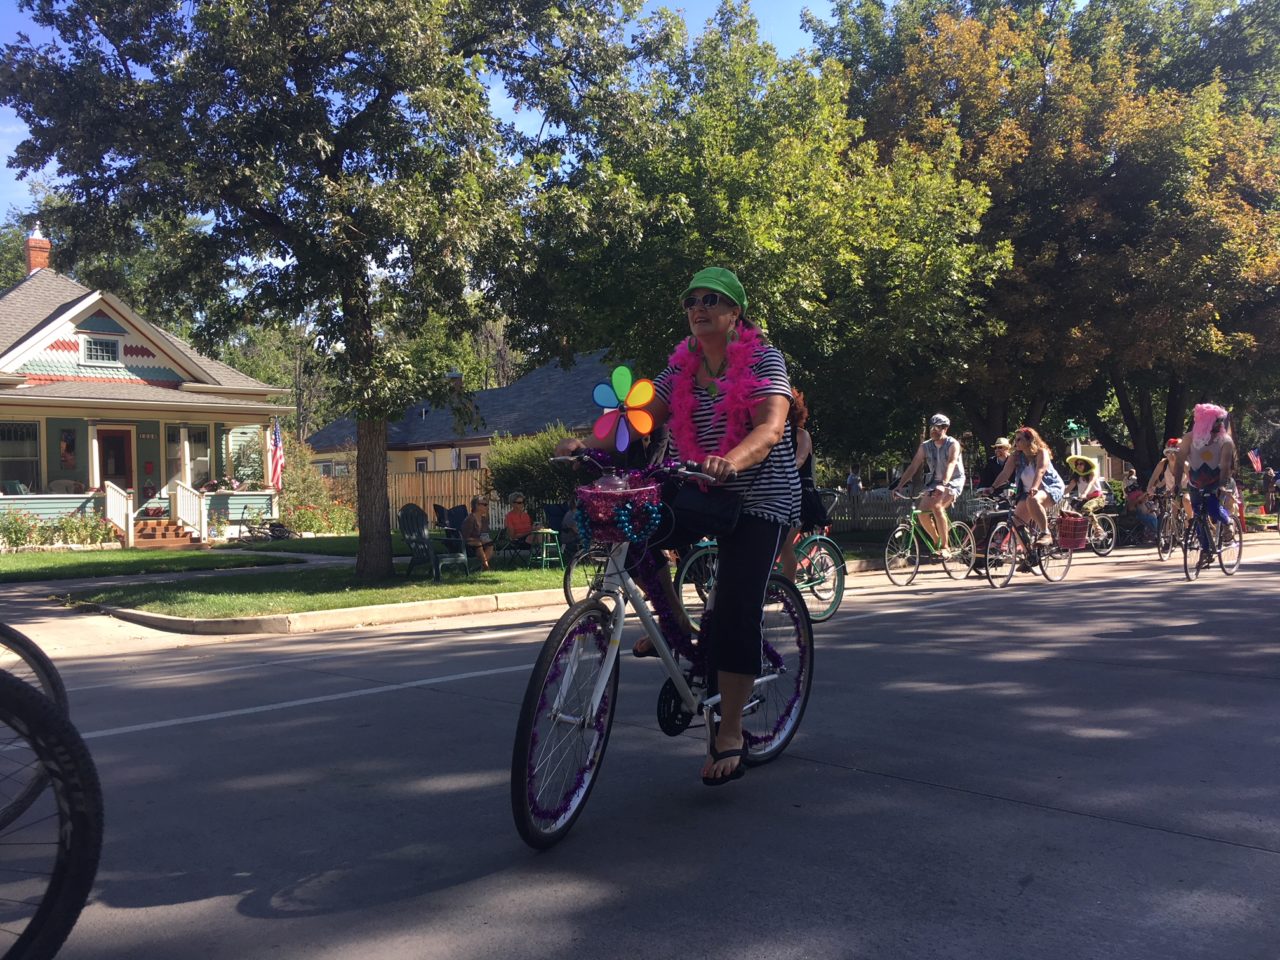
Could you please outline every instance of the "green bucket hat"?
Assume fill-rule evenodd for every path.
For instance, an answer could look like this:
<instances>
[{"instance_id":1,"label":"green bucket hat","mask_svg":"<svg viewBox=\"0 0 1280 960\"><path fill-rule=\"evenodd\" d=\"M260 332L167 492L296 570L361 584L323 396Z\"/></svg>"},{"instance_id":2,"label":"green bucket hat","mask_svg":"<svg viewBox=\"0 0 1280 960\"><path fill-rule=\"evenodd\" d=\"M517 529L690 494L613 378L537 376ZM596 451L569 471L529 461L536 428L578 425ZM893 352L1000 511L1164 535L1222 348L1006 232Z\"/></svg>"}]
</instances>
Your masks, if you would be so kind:
<instances>
[{"instance_id":1,"label":"green bucket hat","mask_svg":"<svg viewBox=\"0 0 1280 960\"><path fill-rule=\"evenodd\" d=\"M718 292L726 296L746 312L748 303L744 288L734 273L727 269L719 267L707 267L697 272L679 298L683 300L692 290L701 288Z\"/></svg>"}]
</instances>

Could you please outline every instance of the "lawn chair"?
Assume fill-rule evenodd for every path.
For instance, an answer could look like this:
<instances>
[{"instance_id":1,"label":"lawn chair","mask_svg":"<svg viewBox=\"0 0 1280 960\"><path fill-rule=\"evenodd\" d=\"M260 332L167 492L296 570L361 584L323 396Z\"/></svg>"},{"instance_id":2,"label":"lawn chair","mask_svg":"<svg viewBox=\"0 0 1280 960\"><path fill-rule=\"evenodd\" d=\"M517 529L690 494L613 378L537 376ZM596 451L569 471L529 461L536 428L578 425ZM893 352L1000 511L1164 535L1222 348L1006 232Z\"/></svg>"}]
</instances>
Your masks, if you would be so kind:
<instances>
[{"instance_id":1,"label":"lawn chair","mask_svg":"<svg viewBox=\"0 0 1280 960\"><path fill-rule=\"evenodd\" d=\"M434 514L437 527L443 528L449 526L448 518L446 509L441 504L433 504L432 507Z\"/></svg>"},{"instance_id":2,"label":"lawn chair","mask_svg":"<svg viewBox=\"0 0 1280 960\"><path fill-rule=\"evenodd\" d=\"M415 564L424 563L432 570L433 578L438 582L441 578L441 569L446 566L462 564L469 576L470 572L469 561L465 551L454 552L448 536L448 532L454 533L457 545L461 546L461 538L457 531L448 531L446 537L442 542L444 550L437 550L428 531L428 523L425 513L414 503L403 505L398 516L398 524L401 535L410 551L411 557L406 576L411 576Z\"/></svg>"}]
</instances>

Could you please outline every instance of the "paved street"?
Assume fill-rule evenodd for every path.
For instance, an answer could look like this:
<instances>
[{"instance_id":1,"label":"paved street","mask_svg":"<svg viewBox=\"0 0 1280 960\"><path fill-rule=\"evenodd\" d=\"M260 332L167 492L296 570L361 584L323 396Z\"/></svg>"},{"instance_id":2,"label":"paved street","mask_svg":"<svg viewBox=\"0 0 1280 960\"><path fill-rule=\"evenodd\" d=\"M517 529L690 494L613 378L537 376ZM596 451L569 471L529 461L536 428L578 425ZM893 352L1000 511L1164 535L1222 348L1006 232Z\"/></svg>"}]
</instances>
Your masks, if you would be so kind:
<instances>
[{"instance_id":1,"label":"paved street","mask_svg":"<svg viewBox=\"0 0 1280 960\"><path fill-rule=\"evenodd\" d=\"M1187 585L1178 562L1158 564L1151 549L1080 562L1060 586L1023 573L1002 592L926 568L911 589L890 588L882 574L854 577L841 614L818 628L814 693L799 735L784 758L721 790L700 784L698 729L672 741L657 730L653 706L662 675L656 661L624 660L619 712L597 790L568 840L546 854L526 849L510 823L508 775L517 707L551 610L287 637L189 638L56 609L20 587L9 589L0 614L48 648L66 675L75 722L88 737L107 791L107 837L96 892L62 956L69 960L440 958L995 958L1216 958L1272 960L1280 955L1280 722L1280 537L1250 537L1240 574L1230 579L1214 569Z\"/></svg>"}]
</instances>

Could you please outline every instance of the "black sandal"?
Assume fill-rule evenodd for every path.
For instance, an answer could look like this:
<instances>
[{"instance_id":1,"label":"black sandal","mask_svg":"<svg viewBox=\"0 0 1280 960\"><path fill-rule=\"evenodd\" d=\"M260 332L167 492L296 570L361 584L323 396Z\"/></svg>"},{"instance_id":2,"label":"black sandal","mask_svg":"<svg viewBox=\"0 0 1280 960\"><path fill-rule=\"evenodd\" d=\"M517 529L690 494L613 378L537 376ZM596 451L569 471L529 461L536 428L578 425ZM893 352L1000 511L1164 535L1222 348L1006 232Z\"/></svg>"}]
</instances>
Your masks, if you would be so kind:
<instances>
[{"instance_id":1,"label":"black sandal","mask_svg":"<svg viewBox=\"0 0 1280 960\"><path fill-rule=\"evenodd\" d=\"M639 647L639 640L637 644L632 647L631 652L634 658L660 657L655 647L649 640L649 649L641 651Z\"/></svg>"},{"instance_id":2,"label":"black sandal","mask_svg":"<svg viewBox=\"0 0 1280 960\"><path fill-rule=\"evenodd\" d=\"M744 742L743 747L722 751L718 751L713 744L710 748L710 757L717 762L735 757L739 759L738 765L729 773L720 777L702 777L702 782L707 786L720 786L742 778L745 774L745 760L748 750Z\"/></svg>"}]
</instances>

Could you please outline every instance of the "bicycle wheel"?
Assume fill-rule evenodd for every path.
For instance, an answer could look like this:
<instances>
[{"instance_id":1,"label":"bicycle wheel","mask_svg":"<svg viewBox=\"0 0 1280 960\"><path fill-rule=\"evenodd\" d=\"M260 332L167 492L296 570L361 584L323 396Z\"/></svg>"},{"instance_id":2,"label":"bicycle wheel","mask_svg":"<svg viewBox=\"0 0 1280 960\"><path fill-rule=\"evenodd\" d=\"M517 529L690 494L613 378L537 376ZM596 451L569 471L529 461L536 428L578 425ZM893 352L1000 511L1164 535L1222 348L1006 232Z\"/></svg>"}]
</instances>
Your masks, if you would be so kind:
<instances>
[{"instance_id":1,"label":"bicycle wheel","mask_svg":"<svg viewBox=\"0 0 1280 960\"><path fill-rule=\"evenodd\" d=\"M1008 522L1001 522L993 528L988 538L985 554L987 579L993 588L1001 588L1007 586L1017 568L1022 551L1019 537Z\"/></svg>"},{"instance_id":2,"label":"bicycle wheel","mask_svg":"<svg viewBox=\"0 0 1280 960\"><path fill-rule=\"evenodd\" d=\"M563 580L563 589L566 600L570 606L587 598L602 588L608 561L608 553L601 549L593 547L579 552L572 557L566 565Z\"/></svg>"},{"instance_id":3,"label":"bicycle wheel","mask_svg":"<svg viewBox=\"0 0 1280 960\"><path fill-rule=\"evenodd\" d=\"M1036 550L1037 558L1040 571L1048 582L1061 582L1066 576L1072 564L1073 550L1059 546L1056 540L1049 547L1041 547Z\"/></svg>"},{"instance_id":4,"label":"bicycle wheel","mask_svg":"<svg viewBox=\"0 0 1280 960\"><path fill-rule=\"evenodd\" d=\"M920 564L919 548L913 536L911 527L907 524L901 524L892 531L885 547L885 573L893 584L901 586L909 585L917 575Z\"/></svg>"},{"instance_id":5,"label":"bicycle wheel","mask_svg":"<svg viewBox=\"0 0 1280 960\"><path fill-rule=\"evenodd\" d=\"M682 560L678 569L675 584L676 595L690 622L696 628L700 627L707 600L714 588L717 570L717 548L714 544L696 548Z\"/></svg>"},{"instance_id":6,"label":"bicycle wheel","mask_svg":"<svg viewBox=\"0 0 1280 960\"><path fill-rule=\"evenodd\" d=\"M944 555L943 560L944 571L953 579L962 579L968 576L975 563L976 557L975 539L971 528L964 522L953 521L950 525L948 540L950 558Z\"/></svg>"},{"instance_id":7,"label":"bicycle wheel","mask_svg":"<svg viewBox=\"0 0 1280 960\"><path fill-rule=\"evenodd\" d=\"M584 807L594 784L607 746L617 700L618 664L615 655L599 706L588 716L592 696L607 662L612 614L598 597L575 605L563 614L544 643L528 683L520 712L512 759L511 800L516 828L526 843L535 848L549 848L565 836Z\"/></svg>"},{"instance_id":8,"label":"bicycle wheel","mask_svg":"<svg viewBox=\"0 0 1280 960\"><path fill-rule=\"evenodd\" d=\"M1184 567L1184 575L1189 582L1197 579L1201 569L1202 547L1198 532L1204 520L1197 515L1186 527L1183 534L1182 544Z\"/></svg>"},{"instance_id":9,"label":"bicycle wheel","mask_svg":"<svg viewBox=\"0 0 1280 960\"><path fill-rule=\"evenodd\" d=\"M1175 516L1171 510L1162 517L1157 536L1157 553L1160 561L1164 561L1169 558L1177 544L1177 537Z\"/></svg>"},{"instance_id":10,"label":"bicycle wheel","mask_svg":"<svg viewBox=\"0 0 1280 960\"><path fill-rule=\"evenodd\" d=\"M1233 515L1227 524L1220 524L1218 532L1218 562L1223 573L1229 576L1234 574L1240 566L1243 542L1237 519Z\"/></svg>"},{"instance_id":11,"label":"bicycle wheel","mask_svg":"<svg viewBox=\"0 0 1280 960\"><path fill-rule=\"evenodd\" d=\"M1098 513L1093 515L1088 526L1088 544L1090 548L1097 556L1102 557L1108 556L1114 549L1117 539L1117 530L1114 519L1110 515Z\"/></svg>"},{"instance_id":12,"label":"bicycle wheel","mask_svg":"<svg viewBox=\"0 0 1280 960\"><path fill-rule=\"evenodd\" d=\"M13 783L26 781L22 771L35 765L45 768L49 787L0 828L0 955L9 960L48 960L56 954L74 926L92 888L100 856L103 828L103 800L96 771L85 744L63 711L36 690L11 675L0 673L0 805L7 808Z\"/></svg>"},{"instance_id":13,"label":"bicycle wheel","mask_svg":"<svg viewBox=\"0 0 1280 960\"><path fill-rule=\"evenodd\" d=\"M797 570L797 587L805 601L812 622L824 622L834 615L842 602L845 582L845 558L838 545L827 537L816 536L805 539L797 551L801 558Z\"/></svg>"},{"instance_id":14,"label":"bicycle wheel","mask_svg":"<svg viewBox=\"0 0 1280 960\"><path fill-rule=\"evenodd\" d=\"M30 639L7 625L0 623L0 671L7 672L35 687L56 703L65 712L68 708L68 698L62 678L50 658Z\"/></svg>"},{"instance_id":15,"label":"bicycle wheel","mask_svg":"<svg viewBox=\"0 0 1280 960\"><path fill-rule=\"evenodd\" d=\"M773 574L769 580L763 612L763 635L761 676L768 681L757 685L743 717L743 730L748 752L743 762L750 766L758 766L776 759L793 739L805 711L812 683L814 649L810 619L803 599L795 586L781 575Z\"/></svg>"}]
</instances>

